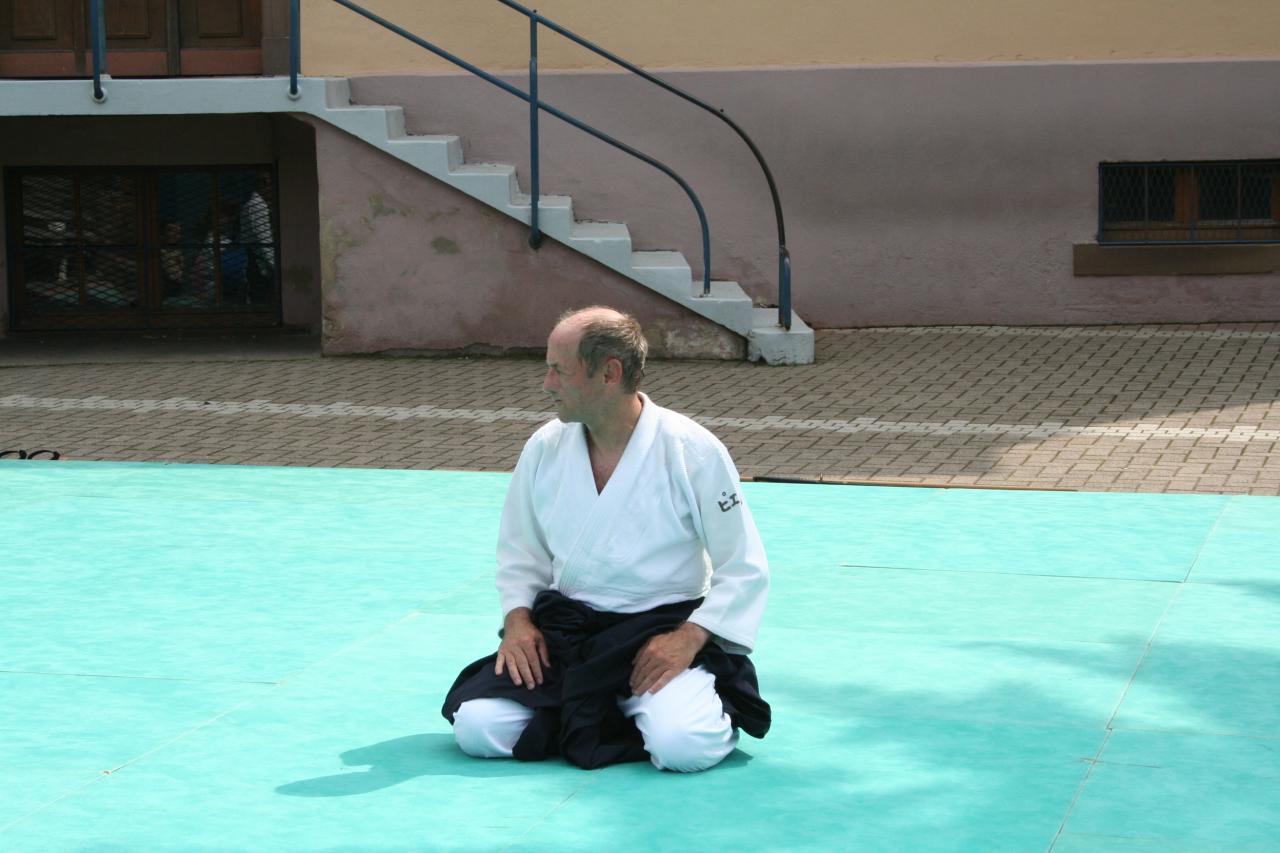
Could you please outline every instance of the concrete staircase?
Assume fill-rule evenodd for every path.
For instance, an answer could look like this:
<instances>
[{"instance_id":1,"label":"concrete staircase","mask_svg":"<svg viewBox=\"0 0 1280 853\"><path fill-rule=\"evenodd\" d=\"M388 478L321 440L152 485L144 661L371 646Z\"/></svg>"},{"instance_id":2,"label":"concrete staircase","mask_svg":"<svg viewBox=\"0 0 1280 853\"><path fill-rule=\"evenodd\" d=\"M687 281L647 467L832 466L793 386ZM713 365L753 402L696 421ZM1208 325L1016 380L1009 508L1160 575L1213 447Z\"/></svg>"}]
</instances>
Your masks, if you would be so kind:
<instances>
[{"instance_id":1,"label":"concrete staircase","mask_svg":"<svg viewBox=\"0 0 1280 853\"><path fill-rule=\"evenodd\" d=\"M813 363L813 331L795 315L790 332L778 326L776 309L755 308L751 299L735 281L712 281L708 296L702 296L702 282L694 280L689 262L682 253L671 251L633 251L630 232L624 223L576 221L571 197L543 194L539 201L539 226L546 235L747 339L749 359L775 364ZM461 138L453 135L408 135L402 106L352 105L348 79L325 79L325 113L319 117L527 225L531 214L531 197L519 189L514 165L464 162Z\"/></svg>"},{"instance_id":2,"label":"concrete staircase","mask_svg":"<svg viewBox=\"0 0 1280 853\"><path fill-rule=\"evenodd\" d=\"M460 137L449 135L407 135L403 107L352 104L349 81L341 78L300 78L298 97L288 97L288 81L280 78L200 78L185 80L107 80L107 100L99 105L91 99L86 81L0 81L0 115L115 115L217 113L300 112L313 115L527 225L530 221L531 197L520 190L513 165L464 162ZM702 282L694 280L688 259L674 251L634 251L629 229L622 223L576 221L570 196L544 195L539 200L539 225L547 237L554 239L748 340L748 358L774 364L812 364L814 357L813 331L796 315L790 331L778 326L776 308L758 308L735 281L712 281L709 296L702 296Z\"/></svg>"}]
</instances>

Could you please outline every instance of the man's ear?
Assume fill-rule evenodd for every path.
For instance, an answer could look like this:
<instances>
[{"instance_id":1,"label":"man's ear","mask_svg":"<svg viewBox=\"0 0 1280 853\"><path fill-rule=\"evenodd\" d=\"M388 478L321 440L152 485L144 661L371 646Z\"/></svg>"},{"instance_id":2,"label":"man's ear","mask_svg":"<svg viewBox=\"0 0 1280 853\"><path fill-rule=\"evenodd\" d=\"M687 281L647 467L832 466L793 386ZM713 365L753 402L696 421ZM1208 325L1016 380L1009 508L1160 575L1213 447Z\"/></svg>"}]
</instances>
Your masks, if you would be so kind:
<instances>
[{"instance_id":1,"label":"man's ear","mask_svg":"<svg viewBox=\"0 0 1280 853\"><path fill-rule=\"evenodd\" d=\"M606 384L613 384L621 382L622 372L622 365L620 359L614 357L610 357L605 360L603 371Z\"/></svg>"}]
</instances>

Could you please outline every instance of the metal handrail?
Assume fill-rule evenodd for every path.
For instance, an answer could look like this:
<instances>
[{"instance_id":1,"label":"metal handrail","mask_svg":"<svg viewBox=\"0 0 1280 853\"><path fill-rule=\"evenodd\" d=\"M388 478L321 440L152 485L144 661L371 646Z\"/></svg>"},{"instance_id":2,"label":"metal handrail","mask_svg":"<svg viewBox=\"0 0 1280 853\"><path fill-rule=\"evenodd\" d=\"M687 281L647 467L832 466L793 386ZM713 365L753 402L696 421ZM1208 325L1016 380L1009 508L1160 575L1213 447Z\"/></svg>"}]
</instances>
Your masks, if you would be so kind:
<instances>
[{"instance_id":1,"label":"metal handrail","mask_svg":"<svg viewBox=\"0 0 1280 853\"><path fill-rule=\"evenodd\" d=\"M103 15L103 0L90 0L90 36L92 48L93 86L93 97L95 101L100 103L106 100L106 96L101 83L101 77L106 64L106 52L105 23Z\"/></svg>"},{"instance_id":2,"label":"metal handrail","mask_svg":"<svg viewBox=\"0 0 1280 853\"><path fill-rule=\"evenodd\" d=\"M696 194L684 179L669 167L659 161L566 113L542 101L533 98L527 93L470 63L348 0L332 0L337 3L478 76L496 86L550 114L619 149L655 167L678 183L690 198L698 215L702 231L704 259L704 277L703 296L710 295L710 255L709 232L704 209ZM539 199L535 197L531 199L531 211L537 209ZM531 236L531 245L536 245L541 241ZM536 56L531 68L536 69Z\"/></svg>"},{"instance_id":3,"label":"metal handrail","mask_svg":"<svg viewBox=\"0 0 1280 853\"><path fill-rule=\"evenodd\" d=\"M540 177L540 162L539 151L540 139L538 118L539 118L537 39L537 21L530 20L530 60L529 64L530 86L529 98L530 112L531 213L529 244L533 249L538 249L543 241L539 223Z\"/></svg>"},{"instance_id":4,"label":"metal handrail","mask_svg":"<svg viewBox=\"0 0 1280 853\"><path fill-rule=\"evenodd\" d=\"M772 172L755 143L739 125L727 116L723 108L717 108L584 38L513 0L497 0L502 4L528 17L534 26L541 24L596 54L702 109L729 125L748 147L761 168L769 187L774 208L779 248L779 324L789 330L791 325L790 296L790 265L789 252L786 247L785 226L780 198Z\"/></svg>"},{"instance_id":5,"label":"metal handrail","mask_svg":"<svg viewBox=\"0 0 1280 853\"><path fill-rule=\"evenodd\" d=\"M300 67L300 0L290 0L290 97L296 100L299 96L298 79Z\"/></svg>"},{"instance_id":6,"label":"metal handrail","mask_svg":"<svg viewBox=\"0 0 1280 853\"><path fill-rule=\"evenodd\" d=\"M779 325L791 329L790 258L785 243L785 229L779 195L771 171L757 147L747 134L720 109L716 108L651 74L512 0L498 1L530 19L530 93L525 92L476 66L348 0L332 0L337 3L521 99L530 104L531 190L530 245L537 249L543 238L537 222L540 196L538 110L544 111L660 170L676 181L689 197L698 215L702 234L704 270L703 295L710 295L710 241L705 212L699 199L687 182L665 164L562 111L540 100L537 95L537 26L541 24L614 63L709 112L728 124L747 144L764 172L773 200L779 240ZM300 19L299 0L291 0L291 53L290 96L298 97Z\"/></svg>"}]
</instances>

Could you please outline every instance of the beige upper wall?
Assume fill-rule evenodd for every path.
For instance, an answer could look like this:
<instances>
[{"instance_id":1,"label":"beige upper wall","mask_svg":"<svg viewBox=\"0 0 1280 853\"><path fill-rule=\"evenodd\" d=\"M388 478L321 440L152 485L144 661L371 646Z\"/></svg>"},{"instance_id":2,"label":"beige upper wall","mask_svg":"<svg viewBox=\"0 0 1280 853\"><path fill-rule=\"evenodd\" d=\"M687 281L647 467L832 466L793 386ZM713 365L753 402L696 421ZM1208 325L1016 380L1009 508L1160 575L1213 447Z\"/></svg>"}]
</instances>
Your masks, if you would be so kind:
<instances>
[{"instance_id":1,"label":"beige upper wall","mask_svg":"<svg viewBox=\"0 0 1280 853\"><path fill-rule=\"evenodd\" d=\"M680 68L1006 61L1248 57L1280 57L1280 3L1275 0L781 0L542 0L534 5L542 14L642 66ZM363 0L361 5L486 69L527 68L528 20L493 0ZM303 69L308 75L454 71L454 67L329 0L303 0ZM595 56L544 29L540 36L540 66L545 69L609 67Z\"/></svg>"}]
</instances>

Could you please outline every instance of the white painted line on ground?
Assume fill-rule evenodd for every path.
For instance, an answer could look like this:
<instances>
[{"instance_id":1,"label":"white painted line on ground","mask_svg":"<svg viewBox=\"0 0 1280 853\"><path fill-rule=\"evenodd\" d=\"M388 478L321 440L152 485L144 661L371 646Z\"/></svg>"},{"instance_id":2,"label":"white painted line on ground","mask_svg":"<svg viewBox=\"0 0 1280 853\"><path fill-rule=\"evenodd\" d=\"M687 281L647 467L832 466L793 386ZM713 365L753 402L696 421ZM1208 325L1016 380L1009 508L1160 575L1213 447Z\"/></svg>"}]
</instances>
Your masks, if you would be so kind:
<instances>
[{"instance_id":1,"label":"white painted line on ground","mask_svg":"<svg viewBox=\"0 0 1280 853\"><path fill-rule=\"evenodd\" d=\"M0 399L0 408L28 408L54 410L96 410L138 413L155 412L191 412L228 415L247 414L278 414L309 418L326 417L369 417L397 421L419 418L446 420L468 420L481 422L514 421L544 422L556 416L554 412L538 412L509 408L495 410L479 409L453 409L427 405L408 407L359 405L343 402L323 404L274 403L268 400L254 400L246 402L204 401L183 398L149 399L113 399L97 396L81 398L39 398L26 395L11 395Z\"/></svg>"},{"instance_id":2,"label":"white painted line on ground","mask_svg":"<svg viewBox=\"0 0 1280 853\"><path fill-rule=\"evenodd\" d=\"M968 435L1007 436L1027 439L1073 437L1117 437L1138 442L1153 439L1205 439L1231 442L1280 441L1280 430L1238 425L1228 428L1164 427L1151 423L1081 426L1052 421L1035 424L976 423L962 420L938 421L883 421L874 417L844 419L801 419L772 416L757 418L698 416L694 419L708 427L721 427L751 431L820 431L845 434L871 433L928 436ZM553 419L555 412L527 410L511 407L497 409L449 408L427 405L409 407L364 405L341 402L323 404L275 403L265 399L245 402L204 401L181 398L151 399L114 399L98 396L79 398L45 398L19 394L0 398L0 408L19 409L116 411L133 413L166 412L202 413L218 415L284 415L308 418L333 417L365 417L394 421L415 419L461 420L485 423L508 421L539 423Z\"/></svg>"},{"instance_id":3,"label":"white painted line on ground","mask_svg":"<svg viewBox=\"0 0 1280 853\"><path fill-rule=\"evenodd\" d=\"M912 336L963 335L986 337L1021 336L1076 338L1075 337L1157 339L1201 338L1206 339L1280 339L1280 330L1198 329L1170 329L1159 327L1083 327L1073 326L1049 327L964 326L923 326L919 327L873 327L846 331L856 334L872 334L883 333ZM827 334L840 333L846 330L829 330Z\"/></svg>"}]
</instances>

